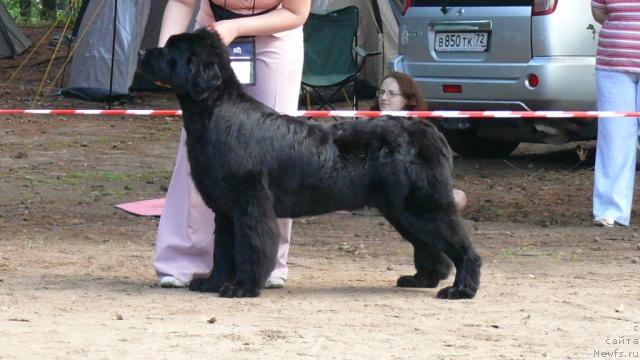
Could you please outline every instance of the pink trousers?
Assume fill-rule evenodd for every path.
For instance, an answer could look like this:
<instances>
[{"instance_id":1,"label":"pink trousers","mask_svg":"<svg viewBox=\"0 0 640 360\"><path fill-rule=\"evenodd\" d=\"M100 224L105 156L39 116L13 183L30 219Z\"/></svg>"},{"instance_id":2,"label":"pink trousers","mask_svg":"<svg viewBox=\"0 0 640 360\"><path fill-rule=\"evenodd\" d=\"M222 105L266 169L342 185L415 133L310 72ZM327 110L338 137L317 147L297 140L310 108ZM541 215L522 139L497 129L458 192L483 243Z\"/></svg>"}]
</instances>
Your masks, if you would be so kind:
<instances>
[{"instance_id":1,"label":"pink trousers","mask_svg":"<svg viewBox=\"0 0 640 360\"><path fill-rule=\"evenodd\" d=\"M208 277L213 266L213 254L214 214L205 204L193 184L189 174L190 170L186 152L185 133L182 129L175 166L169 187L163 212L159 224L156 241L156 254L154 265L158 277L169 275L188 283L194 278L203 278ZM266 105L280 112L292 112L297 110L303 63L303 44L302 27L276 35L256 37L256 86L245 86L247 93ZM292 219L279 219L280 236L276 265L271 276L286 279L288 275L287 260L292 223Z\"/></svg>"}]
</instances>

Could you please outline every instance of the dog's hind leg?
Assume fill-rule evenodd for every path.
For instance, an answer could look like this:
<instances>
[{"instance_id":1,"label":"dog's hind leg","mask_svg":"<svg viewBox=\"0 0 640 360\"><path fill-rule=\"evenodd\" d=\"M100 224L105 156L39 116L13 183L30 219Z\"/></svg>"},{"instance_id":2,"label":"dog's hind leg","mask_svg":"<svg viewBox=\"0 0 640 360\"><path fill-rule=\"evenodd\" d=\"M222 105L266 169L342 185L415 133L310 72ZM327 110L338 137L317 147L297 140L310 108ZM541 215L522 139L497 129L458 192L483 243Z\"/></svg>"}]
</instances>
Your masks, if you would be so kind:
<instances>
[{"instance_id":1,"label":"dog's hind leg","mask_svg":"<svg viewBox=\"0 0 640 360\"><path fill-rule=\"evenodd\" d=\"M238 204L233 216L236 239L235 240L235 254L236 276L233 283L225 285L218 293L223 297L255 297L259 295L269 275L274 269L276 260L278 239L280 234L275 213L270 199L266 190L262 190L255 193L250 193L252 198L242 200L243 204Z\"/></svg>"},{"instance_id":2,"label":"dog's hind leg","mask_svg":"<svg viewBox=\"0 0 640 360\"><path fill-rule=\"evenodd\" d=\"M215 222L214 247L213 261L214 265L213 269L209 277L205 279L193 279L189 287L190 291L209 292L218 292L221 287L226 283L230 283L235 277L235 238L233 222L230 217L225 214L220 213L216 213L214 221Z\"/></svg>"},{"instance_id":3,"label":"dog's hind leg","mask_svg":"<svg viewBox=\"0 0 640 360\"><path fill-rule=\"evenodd\" d=\"M440 290L437 295L438 298L451 299L474 298L479 286L480 276L481 259L475 250L459 218L453 215L444 213L418 213L402 211L394 213L383 212L392 225L406 238L414 245L414 258L417 271L416 275L407 277L404 276L398 279L398 286L408 286L413 284L420 285L434 285L447 271L447 266L442 254L446 255L453 263L456 268L456 274L453 286L447 287Z\"/></svg>"},{"instance_id":4,"label":"dog's hind leg","mask_svg":"<svg viewBox=\"0 0 640 360\"><path fill-rule=\"evenodd\" d=\"M398 231L404 238L411 242L414 248L414 262L417 272L413 275L405 275L398 278L397 283L397 287L426 288L433 288L437 287L440 281L446 279L449 275L452 265L451 260L438 249L422 240L399 220L393 215L389 214L385 217Z\"/></svg>"},{"instance_id":5,"label":"dog's hind leg","mask_svg":"<svg viewBox=\"0 0 640 360\"><path fill-rule=\"evenodd\" d=\"M414 262L417 272L413 275L405 275L398 278L397 283L397 287L430 288L436 288L441 280L445 280L449 275L453 263L443 253L427 244L419 242L412 242L414 249Z\"/></svg>"}]
</instances>

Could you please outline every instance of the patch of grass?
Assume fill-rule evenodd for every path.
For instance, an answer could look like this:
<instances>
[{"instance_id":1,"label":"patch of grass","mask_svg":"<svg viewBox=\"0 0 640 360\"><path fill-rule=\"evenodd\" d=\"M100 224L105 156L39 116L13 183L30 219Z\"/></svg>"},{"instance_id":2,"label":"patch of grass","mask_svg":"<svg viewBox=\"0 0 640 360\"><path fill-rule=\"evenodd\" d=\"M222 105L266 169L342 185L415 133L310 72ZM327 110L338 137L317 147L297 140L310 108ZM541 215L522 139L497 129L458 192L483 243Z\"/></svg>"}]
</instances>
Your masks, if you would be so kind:
<instances>
[{"instance_id":1,"label":"patch of grass","mask_svg":"<svg viewBox=\"0 0 640 360\"><path fill-rule=\"evenodd\" d=\"M155 141L163 140L174 134L176 130L176 128L175 124L171 123L164 123L163 125L157 128L150 134L152 140L157 140Z\"/></svg>"},{"instance_id":2,"label":"patch of grass","mask_svg":"<svg viewBox=\"0 0 640 360\"><path fill-rule=\"evenodd\" d=\"M89 189L95 196L93 197L78 198L78 204L88 204L96 201L95 195L107 197L115 197L119 198L123 197L129 192L141 187L148 187L152 184L168 184L171 173L166 171L161 172L155 171L140 173L125 173L113 171L85 171L81 172L77 171L66 175L57 177L54 181L56 185L65 187L71 190L75 189L80 190Z\"/></svg>"},{"instance_id":3,"label":"patch of grass","mask_svg":"<svg viewBox=\"0 0 640 360\"><path fill-rule=\"evenodd\" d=\"M22 186L24 190L20 192L20 198L23 203L30 203L35 201L39 198L38 193L39 189L44 188L45 181L31 176L23 176L26 181Z\"/></svg>"},{"instance_id":4,"label":"patch of grass","mask_svg":"<svg viewBox=\"0 0 640 360\"><path fill-rule=\"evenodd\" d=\"M14 180L21 183L18 193L5 194L4 200L11 201L27 206L43 200L47 201L52 198L60 202L61 193L68 194L74 203L81 205L87 205L95 203L103 198L108 198L110 202L116 199L129 198L133 195L138 196L144 196L144 194L155 194L170 182L171 171L151 171L139 173L130 173L114 171L77 171L66 174L61 173L55 174L40 173L32 175L23 176Z\"/></svg>"},{"instance_id":5,"label":"patch of grass","mask_svg":"<svg viewBox=\"0 0 640 360\"><path fill-rule=\"evenodd\" d=\"M489 199L486 199L486 200L480 203L478 211L480 213L486 218L493 219L498 219L502 216L502 212L501 208L494 203L494 202Z\"/></svg>"},{"instance_id":6,"label":"patch of grass","mask_svg":"<svg viewBox=\"0 0 640 360\"><path fill-rule=\"evenodd\" d=\"M80 196L77 200L77 204L80 205L87 205L92 203L95 201L95 197L85 196Z\"/></svg>"},{"instance_id":7,"label":"patch of grass","mask_svg":"<svg viewBox=\"0 0 640 360\"><path fill-rule=\"evenodd\" d=\"M109 145L118 143L120 139L115 137L107 136L102 136L104 137L100 137L96 142L101 145Z\"/></svg>"},{"instance_id":8,"label":"patch of grass","mask_svg":"<svg viewBox=\"0 0 640 360\"><path fill-rule=\"evenodd\" d=\"M77 186L83 183L92 182L111 182L115 181L120 182L127 182L127 176L123 174L112 171L92 172L85 172L87 171L80 172L76 171L70 173L65 176L62 176L57 179L60 185L73 186Z\"/></svg>"},{"instance_id":9,"label":"patch of grass","mask_svg":"<svg viewBox=\"0 0 640 360\"><path fill-rule=\"evenodd\" d=\"M513 260L520 257L538 257L546 255L537 247L529 246L524 247L518 246L513 248L508 248L502 249L500 253L502 257Z\"/></svg>"},{"instance_id":10,"label":"patch of grass","mask_svg":"<svg viewBox=\"0 0 640 360\"><path fill-rule=\"evenodd\" d=\"M42 148L38 150L45 151L55 151L63 149L72 148L77 146L77 144L69 140L63 140L65 141L60 141L44 143L31 146L31 149L38 147Z\"/></svg>"},{"instance_id":11,"label":"patch of grass","mask_svg":"<svg viewBox=\"0 0 640 360\"><path fill-rule=\"evenodd\" d=\"M583 250L581 249L572 249L574 250L566 251L559 251L555 252L552 254L554 258L565 261L572 262L578 261L579 257L583 254Z\"/></svg>"}]
</instances>

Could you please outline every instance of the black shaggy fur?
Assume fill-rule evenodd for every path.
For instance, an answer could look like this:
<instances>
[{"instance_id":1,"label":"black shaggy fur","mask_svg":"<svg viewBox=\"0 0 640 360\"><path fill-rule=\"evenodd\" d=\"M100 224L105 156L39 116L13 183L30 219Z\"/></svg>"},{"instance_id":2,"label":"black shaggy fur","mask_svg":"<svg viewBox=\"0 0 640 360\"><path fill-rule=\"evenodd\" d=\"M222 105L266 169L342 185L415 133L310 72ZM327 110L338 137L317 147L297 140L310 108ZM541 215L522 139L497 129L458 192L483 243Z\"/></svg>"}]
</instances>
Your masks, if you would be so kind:
<instances>
[{"instance_id":1,"label":"black shaggy fur","mask_svg":"<svg viewBox=\"0 0 640 360\"><path fill-rule=\"evenodd\" d=\"M479 286L481 261L462 225L452 196L451 159L450 149L442 135L428 121L394 117L339 122L329 125L311 123L302 119L279 114L247 95L233 73L224 47L217 36L206 30L171 37L164 48L150 49L140 55L140 68L155 79L173 87L181 104L192 178L207 205L216 213L215 222L214 269L210 277L191 284L191 290L217 292L224 297L256 297L275 263L279 233L276 219L319 214L368 206L377 208L402 236L413 244L416 274L399 277L397 285L403 287L436 287L440 281L447 278L453 263L457 271L453 285L440 290L436 297L448 299L473 298Z\"/></svg>"}]
</instances>

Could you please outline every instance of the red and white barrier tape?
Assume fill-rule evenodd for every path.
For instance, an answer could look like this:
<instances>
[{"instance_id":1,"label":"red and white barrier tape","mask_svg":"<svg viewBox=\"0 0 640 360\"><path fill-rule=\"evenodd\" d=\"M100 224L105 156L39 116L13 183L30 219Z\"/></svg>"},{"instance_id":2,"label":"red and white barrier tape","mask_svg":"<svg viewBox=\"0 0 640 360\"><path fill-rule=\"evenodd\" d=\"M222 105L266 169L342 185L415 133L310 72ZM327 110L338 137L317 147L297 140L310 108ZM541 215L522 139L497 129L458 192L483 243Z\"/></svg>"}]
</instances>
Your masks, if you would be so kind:
<instances>
[{"instance_id":1,"label":"red and white barrier tape","mask_svg":"<svg viewBox=\"0 0 640 360\"><path fill-rule=\"evenodd\" d=\"M331 117L364 117L395 116L429 118L586 118L609 117L640 117L640 112L581 111L359 111L335 110L333 111L297 111L289 114L293 116L322 118ZM63 109L0 109L0 115L92 115L115 116L130 116L134 115L151 116L162 116L166 117L183 115L181 110L85 110Z\"/></svg>"}]
</instances>

